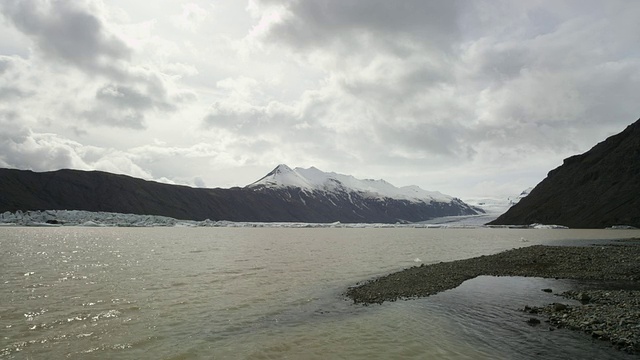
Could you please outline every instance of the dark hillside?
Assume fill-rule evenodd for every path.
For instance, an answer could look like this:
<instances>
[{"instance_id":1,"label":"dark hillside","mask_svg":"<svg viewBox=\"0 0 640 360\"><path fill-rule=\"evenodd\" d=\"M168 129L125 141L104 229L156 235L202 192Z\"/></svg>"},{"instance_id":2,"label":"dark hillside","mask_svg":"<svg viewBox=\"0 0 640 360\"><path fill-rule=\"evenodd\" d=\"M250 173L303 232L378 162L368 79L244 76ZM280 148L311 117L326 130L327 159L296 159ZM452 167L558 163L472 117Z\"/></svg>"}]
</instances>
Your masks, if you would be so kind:
<instances>
[{"instance_id":1,"label":"dark hillside","mask_svg":"<svg viewBox=\"0 0 640 360\"><path fill-rule=\"evenodd\" d=\"M626 225L640 227L640 119L629 126L622 132L608 138L585 153L567 158L561 166L549 172L547 177L532 190L530 194L490 224L495 225L523 225L537 223L562 225L574 228L601 228L619 225Z\"/></svg>"}]
</instances>

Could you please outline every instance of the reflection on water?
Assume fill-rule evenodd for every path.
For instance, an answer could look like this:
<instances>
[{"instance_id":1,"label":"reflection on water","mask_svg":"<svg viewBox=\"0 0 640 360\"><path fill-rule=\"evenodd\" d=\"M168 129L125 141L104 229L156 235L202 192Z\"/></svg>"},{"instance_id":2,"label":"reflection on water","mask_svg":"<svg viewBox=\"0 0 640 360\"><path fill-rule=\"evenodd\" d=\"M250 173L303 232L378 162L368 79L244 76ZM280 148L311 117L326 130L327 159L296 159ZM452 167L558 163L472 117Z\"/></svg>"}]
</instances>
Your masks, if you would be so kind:
<instances>
[{"instance_id":1,"label":"reflection on water","mask_svg":"<svg viewBox=\"0 0 640 360\"><path fill-rule=\"evenodd\" d=\"M519 246L570 240L638 237L639 231L518 230L500 229L317 229L63 228L0 228L0 358L146 358L187 359L234 358L261 359L280 358L303 359L346 358L387 359L446 359L621 358L625 355L575 333L526 325L527 316L517 310L525 305L542 305L559 299L539 290L552 287L556 293L576 286L574 282L537 279L479 277L457 288L428 298L366 307L352 304L341 296L345 289L356 282L414 265L417 257L426 264L494 253Z\"/></svg>"}]
</instances>

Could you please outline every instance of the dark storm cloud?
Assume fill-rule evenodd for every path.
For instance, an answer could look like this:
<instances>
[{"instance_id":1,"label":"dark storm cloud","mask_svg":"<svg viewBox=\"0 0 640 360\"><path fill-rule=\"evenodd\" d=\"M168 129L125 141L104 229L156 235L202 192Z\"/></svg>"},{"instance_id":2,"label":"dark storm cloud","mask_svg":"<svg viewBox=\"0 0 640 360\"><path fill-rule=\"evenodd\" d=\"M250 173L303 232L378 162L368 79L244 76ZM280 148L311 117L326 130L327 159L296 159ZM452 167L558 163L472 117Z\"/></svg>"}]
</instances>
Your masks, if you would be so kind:
<instances>
[{"instance_id":1,"label":"dark storm cloud","mask_svg":"<svg viewBox=\"0 0 640 360\"><path fill-rule=\"evenodd\" d=\"M149 111L171 112L177 109L175 104L184 103L184 96L180 95L172 96L167 89L167 83L155 72L135 66L130 60L132 51L124 42L110 32L101 19L97 9L79 1L55 0L7 0L0 3L0 9L7 20L31 39L45 62L55 61L80 70L91 78L101 81L108 80L96 93L94 102L80 105L86 110L77 110L78 115L92 122L110 126L143 129L147 126L145 120ZM0 96L18 96L19 87L14 86L0 89ZM8 62L0 60L0 75L10 66Z\"/></svg>"},{"instance_id":2,"label":"dark storm cloud","mask_svg":"<svg viewBox=\"0 0 640 360\"><path fill-rule=\"evenodd\" d=\"M335 1L331 0L320 0L316 1L267 1L263 3L284 5L289 13L282 21L270 28L269 37L279 41L284 41L295 47L304 48L340 43L358 46L359 35L369 35L372 42L385 42L388 46L402 48L401 44L404 39L415 40L424 45L429 44L445 45L458 36L457 12L458 14L458 1L427 1L417 0L397 1L375 0L368 1L350 0Z\"/></svg>"},{"instance_id":3,"label":"dark storm cloud","mask_svg":"<svg viewBox=\"0 0 640 360\"><path fill-rule=\"evenodd\" d=\"M100 19L81 6L79 2L62 0L43 1L35 0L5 0L0 4L0 8L7 19L14 24L16 28L31 38L45 55L73 65L88 71L106 73L112 76L122 76L121 71L114 63L129 59L131 51L126 44L106 31Z\"/></svg>"}]
</instances>

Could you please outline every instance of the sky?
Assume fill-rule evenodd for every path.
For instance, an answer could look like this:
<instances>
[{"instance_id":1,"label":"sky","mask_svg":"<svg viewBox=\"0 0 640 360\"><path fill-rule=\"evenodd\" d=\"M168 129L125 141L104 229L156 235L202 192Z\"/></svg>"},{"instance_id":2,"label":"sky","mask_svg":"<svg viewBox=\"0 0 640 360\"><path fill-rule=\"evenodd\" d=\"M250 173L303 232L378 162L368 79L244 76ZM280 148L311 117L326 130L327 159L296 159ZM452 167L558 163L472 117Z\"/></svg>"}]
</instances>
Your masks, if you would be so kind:
<instances>
[{"instance_id":1,"label":"sky","mask_svg":"<svg viewBox=\"0 0 640 360\"><path fill-rule=\"evenodd\" d=\"M202 187L241 187L257 180L279 164L347 174L360 178L384 179L397 186L415 185L461 198L511 196L538 183L566 157L583 152L640 118L640 2L632 0L521 1L481 0L470 1L382 0L160 0L152 2L124 0L1 0L0 5L0 167L47 171L65 168L108 171L156 181Z\"/></svg>"}]
</instances>

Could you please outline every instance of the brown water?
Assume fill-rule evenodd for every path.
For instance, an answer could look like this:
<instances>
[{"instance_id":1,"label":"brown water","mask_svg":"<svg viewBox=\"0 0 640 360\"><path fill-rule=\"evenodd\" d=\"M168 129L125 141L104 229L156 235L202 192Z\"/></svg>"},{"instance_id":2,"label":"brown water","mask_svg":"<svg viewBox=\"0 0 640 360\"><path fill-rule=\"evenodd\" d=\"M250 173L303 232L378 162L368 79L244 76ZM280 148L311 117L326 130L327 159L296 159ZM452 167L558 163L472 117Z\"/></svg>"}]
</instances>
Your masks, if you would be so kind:
<instances>
[{"instance_id":1,"label":"brown water","mask_svg":"<svg viewBox=\"0 0 640 360\"><path fill-rule=\"evenodd\" d=\"M559 291L577 286L574 282L539 279L481 277L467 282L458 288L428 298L369 306L353 305L341 295L349 285L383 274L418 264L466 258L539 243L589 243L594 239L640 237L638 230L410 229L144 228L34 228L0 227L0 359L105 359L427 359L492 359L577 358L618 359L627 356L580 334L527 326L519 307L559 301L555 296L539 291L547 286Z\"/></svg>"}]
</instances>

